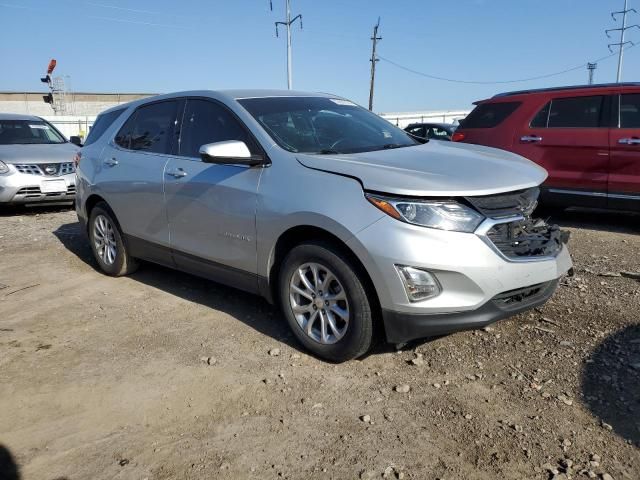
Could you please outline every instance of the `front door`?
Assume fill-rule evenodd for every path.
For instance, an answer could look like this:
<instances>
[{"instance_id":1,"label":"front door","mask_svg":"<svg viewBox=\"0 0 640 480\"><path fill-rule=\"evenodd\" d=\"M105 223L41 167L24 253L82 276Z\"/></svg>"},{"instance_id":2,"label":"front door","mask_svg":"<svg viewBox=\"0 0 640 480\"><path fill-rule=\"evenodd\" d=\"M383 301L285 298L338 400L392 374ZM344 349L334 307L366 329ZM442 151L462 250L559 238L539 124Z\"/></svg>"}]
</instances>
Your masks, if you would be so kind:
<instances>
[{"instance_id":1,"label":"front door","mask_svg":"<svg viewBox=\"0 0 640 480\"><path fill-rule=\"evenodd\" d=\"M198 98L189 98L186 102L179 142L178 156L170 158L165 170L165 196L174 260L179 267L218 281L231 284L250 291L257 291L257 264L255 216L258 184L263 169L234 165L221 165L206 163L201 160L198 152L202 145L227 140L240 140L246 142L253 154L259 148L244 126L226 107L210 99Z\"/></svg>"},{"instance_id":2,"label":"front door","mask_svg":"<svg viewBox=\"0 0 640 480\"><path fill-rule=\"evenodd\" d=\"M543 202L598 207L606 207L606 201L609 155L608 123L608 98L604 95L561 98L555 98L540 109L532 119L529 125L516 132L513 150L545 168L549 175L544 185L543 194Z\"/></svg>"},{"instance_id":3,"label":"front door","mask_svg":"<svg viewBox=\"0 0 640 480\"><path fill-rule=\"evenodd\" d=\"M609 180L608 204L610 208L640 211L640 93L624 93L614 97L619 106L619 115L618 128L611 128L610 133L610 150L611 154Z\"/></svg>"}]
</instances>

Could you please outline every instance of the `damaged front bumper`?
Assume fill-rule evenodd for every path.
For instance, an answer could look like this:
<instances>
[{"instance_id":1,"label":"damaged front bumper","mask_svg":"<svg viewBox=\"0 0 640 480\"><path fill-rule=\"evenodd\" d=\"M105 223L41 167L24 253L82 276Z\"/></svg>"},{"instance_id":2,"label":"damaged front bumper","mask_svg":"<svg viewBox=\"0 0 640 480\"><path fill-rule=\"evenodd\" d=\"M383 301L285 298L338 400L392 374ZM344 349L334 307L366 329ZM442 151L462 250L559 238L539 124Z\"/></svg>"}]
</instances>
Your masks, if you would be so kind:
<instances>
[{"instance_id":1,"label":"damaged front bumper","mask_svg":"<svg viewBox=\"0 0 640 480\"><path fill-rule=\"evenodd\" d=\"M534 219L518 215L509 217L488 219L481 225L475 233L499 255L508 261L540 261L546 258L554 258L568 242L571 233L561 229L556 225L550 225L541 219Z\"/></svg>"}]
</instances>

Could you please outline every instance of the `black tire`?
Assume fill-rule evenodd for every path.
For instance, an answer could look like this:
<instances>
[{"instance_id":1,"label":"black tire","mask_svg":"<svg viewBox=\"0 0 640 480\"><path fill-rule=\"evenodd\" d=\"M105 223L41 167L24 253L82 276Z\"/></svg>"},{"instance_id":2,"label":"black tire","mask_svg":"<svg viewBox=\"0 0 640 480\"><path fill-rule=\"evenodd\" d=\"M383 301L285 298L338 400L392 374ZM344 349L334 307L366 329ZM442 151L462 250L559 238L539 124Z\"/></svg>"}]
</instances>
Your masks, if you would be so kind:
<instances>
[{"instance_id":1,"label":"black tire","mask_svg":"<svg viewBox=\"0 0 640 480\"><path fill-rule=\"evenodd\" d=\"M374 321L371 309L371 303L364 285L358 274L359 269L354 266L351 261L336 248L327 243L317 242L309 242L294 247L284 259L279 276L279 296L280 304L288 323L298 340L309 350L319 357L334 362L341 362L360 357L370 349L374 339ZM311 263L317 264L328 268L335 277L344 291L348 303L349 319L344 335L333 344L325 344L310 337L303 329L296 319L290 299L290 284L294 275L301 266Z\"/></svg>"},{"instance_id":2,"label":"black tire","mask_svg":"<svg viewBox=\"0 0 640 480\"><path fill-rule=\"evenodd\" d=\"M137 260L130 256L119 225L112 211L105 202L98 202L90 212L88 231L91 249L96 260L100 268L105 274L116 277L127 275L134 272L138 268L138 264ZM96 227L96 222L101 218L106 218L112 228L113 236L112 240L115 244L115 254L112 263L104 259L102 254L98 250L96 239L97 232Z\"/></svg>"}]
</instances>

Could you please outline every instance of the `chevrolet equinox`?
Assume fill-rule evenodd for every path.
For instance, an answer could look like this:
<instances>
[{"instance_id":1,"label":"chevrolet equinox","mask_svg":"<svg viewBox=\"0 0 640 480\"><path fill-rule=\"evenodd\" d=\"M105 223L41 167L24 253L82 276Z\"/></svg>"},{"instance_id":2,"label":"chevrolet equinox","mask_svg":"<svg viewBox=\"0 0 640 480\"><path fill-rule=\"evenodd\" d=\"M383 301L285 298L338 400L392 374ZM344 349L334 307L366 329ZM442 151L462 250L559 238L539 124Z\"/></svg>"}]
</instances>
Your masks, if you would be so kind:
<instances>
[{"instance_id":1,"label":"chevrolet equinox","mask_svg":"<svg viewBox=\"0 0 640 480\"><path fill-rule=\"evenodd\" d=\"M280 306L295 336L310 352L334 362L363 356L379 332L392 344L482 326L545 303L555 291L559 278L571 268L566 232L531 217L546 170L515 154L477 145L420 140L346 99L326 94L262 91L195 91L163 95L112 108L100 114L77 158L77 214L86 231L98 266L108 275L119 276L134 272L140 259L168 266L261 295Z\"/></svg>"}]
</instances>

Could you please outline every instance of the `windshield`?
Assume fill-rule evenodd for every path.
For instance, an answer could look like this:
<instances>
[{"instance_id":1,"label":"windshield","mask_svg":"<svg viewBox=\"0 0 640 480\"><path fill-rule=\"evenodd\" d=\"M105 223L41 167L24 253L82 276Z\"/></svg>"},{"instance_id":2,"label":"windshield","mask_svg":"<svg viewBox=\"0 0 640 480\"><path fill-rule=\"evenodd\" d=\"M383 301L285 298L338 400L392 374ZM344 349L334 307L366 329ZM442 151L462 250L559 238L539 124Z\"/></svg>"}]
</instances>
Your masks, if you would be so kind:
<instances>
[{"instance_id":1,"label":"windshield","mask_svg":"<svg viewBox=\"0 0 640 480\"><path fill-rule=\"evenodd\" d=\"M346 100L323 97L270 97L262 98L240 99L239 103L258 121L278 145L292 152L325 154L354 153L412 146L420 143L404 131L396 127L374 114Z\"/></svg>"},{"instance_id":2,"label":"windshield","mask_svg":"<svg viewBox=\"0 0 640 480\"><path fill-rule=\"evenodd\" d=\"M0 145L21 144L55 144L66 143L66 139L50 124L42 120L0 120Z\"/></svg>"}]
</instances>

